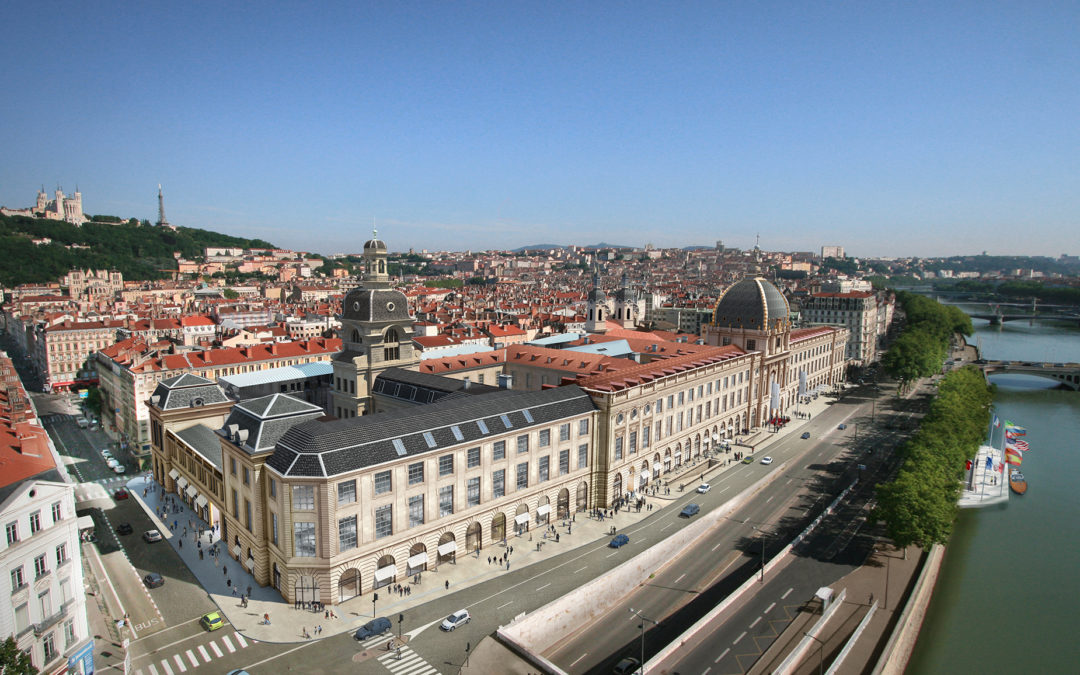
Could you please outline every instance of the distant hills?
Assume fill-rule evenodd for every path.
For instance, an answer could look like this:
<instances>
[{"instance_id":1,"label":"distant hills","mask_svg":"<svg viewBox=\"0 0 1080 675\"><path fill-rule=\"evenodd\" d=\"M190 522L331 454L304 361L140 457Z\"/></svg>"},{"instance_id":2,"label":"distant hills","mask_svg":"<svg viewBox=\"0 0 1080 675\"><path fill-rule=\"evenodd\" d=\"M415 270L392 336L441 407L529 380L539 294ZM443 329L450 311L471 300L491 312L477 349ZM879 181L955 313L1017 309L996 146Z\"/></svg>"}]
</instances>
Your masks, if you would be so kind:
<instances>
[{"instance_id":1,"label":"distant hills","mask_svg":"<svg viewBox=\"0 0 1080 675\"><path fill-rule=\"evenodd\" d=\"M566 249L570 246L554 244L536 244L519 247L510 251L514 253L521 253L531 251L561 249ZM639 247L634 246L610 244L601 242L596 244L579 246L578 248L591 249L634 249Z\"/></svg>"},{"instance_id":2,"label":"distant hills","mask_svg":"<svg viewBox=\"0 0 1080 675\"><path fill-rule=\"evenodd\" d=\"M118 223L88 222L79 227L60 221L0 215L0 285L11 286L26 283L42 283L56 281L72 269L117 269L128 280L155 279L163 278L178 267L174 251L189 259L202 257L205 247L277 248L272 244L258 239L246 239L195 228L180 227L174 230L141 224L134 220Z\"/></svg>"}]
</instances>

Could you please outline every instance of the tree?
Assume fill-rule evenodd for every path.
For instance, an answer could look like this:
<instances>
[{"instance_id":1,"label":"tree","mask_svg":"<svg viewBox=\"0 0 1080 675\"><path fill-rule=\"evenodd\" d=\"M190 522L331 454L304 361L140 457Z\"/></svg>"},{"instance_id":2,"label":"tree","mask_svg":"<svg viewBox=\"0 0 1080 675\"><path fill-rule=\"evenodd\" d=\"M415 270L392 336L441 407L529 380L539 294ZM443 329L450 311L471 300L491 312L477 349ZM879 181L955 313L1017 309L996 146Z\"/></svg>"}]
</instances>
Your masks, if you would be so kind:
<instances>
[{"instance_id":1,"label":"tree","mask_svg":"<svg viewBox=\"0 0 1080 675\"><path fill-rule=\"evenodd\" d=\"M100 390L96 386L88 389L87 397L85 400L85 404L87 408L100 417L102 405L102 399Z\"/></svg>"},{"instance_id":2,"label":"tree","mask_svg":"<svg viewBox=\"0 0 1080 675\"><path fill-rule=\"evenodd\" d=\"M13 637L9 636L0 645L0 672L4 675L37 675L39 671L34 666L29 655L19 649Z\"/></svg>"},{"instance_id":3,"label":"tree","mask_svg":"<svg viewBox=\"0 0 1080 675\"><path fill-rule=\"evenodd\" d=\"M236 299L240 296L238 292L231 288L225 288L223 291L223 297L226 299Z\"/></svg>"}]
</instances>

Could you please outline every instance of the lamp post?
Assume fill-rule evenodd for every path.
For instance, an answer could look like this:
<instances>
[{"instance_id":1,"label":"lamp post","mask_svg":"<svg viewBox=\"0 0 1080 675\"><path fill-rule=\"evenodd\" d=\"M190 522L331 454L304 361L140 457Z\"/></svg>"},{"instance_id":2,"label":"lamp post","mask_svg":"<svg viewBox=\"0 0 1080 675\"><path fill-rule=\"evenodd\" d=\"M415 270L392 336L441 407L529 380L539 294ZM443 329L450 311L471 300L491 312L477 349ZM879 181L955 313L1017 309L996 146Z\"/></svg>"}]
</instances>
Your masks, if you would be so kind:
<instances>
[{"instance_id":1,"label":"lamp post","mask_svg":"<svg viewBox=\"0 0 1080 675\"><path fill-rule=\"evenodd\" d=\"M821 640L814 636L809 633L804 633L805 636L810 638L818 643L819 649L819 675L821 675L823 671L823 650L824 644Z\"/></svg>"},{"instance_id":2,"label":"lamp post","mask_svg":"<svg viewBox=\"0 0 1080 675\"><path fill-rule=\"evenodd\" d=\"M760 583L763 584L764 582L765 554L765 536L769 534L768 532L752 524L751 527L754 531L761 533L761 560Z\"/></svg>"},{"instance_id":3,"label":"lamp post","mask_svg":"<svg viewBox=\"0 0 1080 675\"><path fill-rule=\"evenodd\" d=\"M629 611L641 620L640 629L641 627L641 659L639 675L645 675L645 621L648 621L654 625L658 625L657 622L642 615L639 611L629 608Z\"/></svg>"}]
</instances>

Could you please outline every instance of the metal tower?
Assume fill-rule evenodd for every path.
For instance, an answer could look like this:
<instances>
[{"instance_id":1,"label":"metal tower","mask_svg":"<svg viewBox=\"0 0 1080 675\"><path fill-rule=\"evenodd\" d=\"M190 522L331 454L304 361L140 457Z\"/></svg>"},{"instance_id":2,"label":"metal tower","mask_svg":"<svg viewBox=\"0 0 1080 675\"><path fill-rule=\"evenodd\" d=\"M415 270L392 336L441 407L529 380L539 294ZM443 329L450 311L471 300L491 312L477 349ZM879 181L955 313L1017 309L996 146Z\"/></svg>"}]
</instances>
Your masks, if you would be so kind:
<instances>
[{"instance_id":1,"label":"metal tower","mask_svg":"<svg viewBox=\"0 0 1080 675\"><path fill-rule=\"evenodd\" d=\"M169 227L170 225L166 218L164 208L162 187L159 183L158 188L159 215L157 223L158 226Z\"/></svg>"}]
</instances>

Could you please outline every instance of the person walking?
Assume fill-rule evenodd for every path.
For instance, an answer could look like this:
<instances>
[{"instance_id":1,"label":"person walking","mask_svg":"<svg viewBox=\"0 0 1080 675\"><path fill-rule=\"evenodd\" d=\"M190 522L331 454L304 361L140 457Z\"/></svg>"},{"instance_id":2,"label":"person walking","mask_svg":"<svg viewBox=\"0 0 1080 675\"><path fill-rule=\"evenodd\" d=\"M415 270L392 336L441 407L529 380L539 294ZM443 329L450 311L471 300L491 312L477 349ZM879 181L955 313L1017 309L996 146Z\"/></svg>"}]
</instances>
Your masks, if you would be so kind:
<instances>
[{"instance_id":1,"label":"person walking","mask_svg":"<svg viewBox=\"0 0 1080 675\"><path fill-rule=\"evenodd\" d=\"M270 618L268 613L264 613L264 624L269 626L271 623Z\"/></svg>"},{"instance_id":2,"label":"person walking","mask_svg":"<svg viewBox=\"0 0 1080 675\"><path fill-rule=\"evenodd\" d=\"M449 588L450 583L449 580L446 580L445 583L445 589L448 590Z\"/></svg>"}]
</instances>

